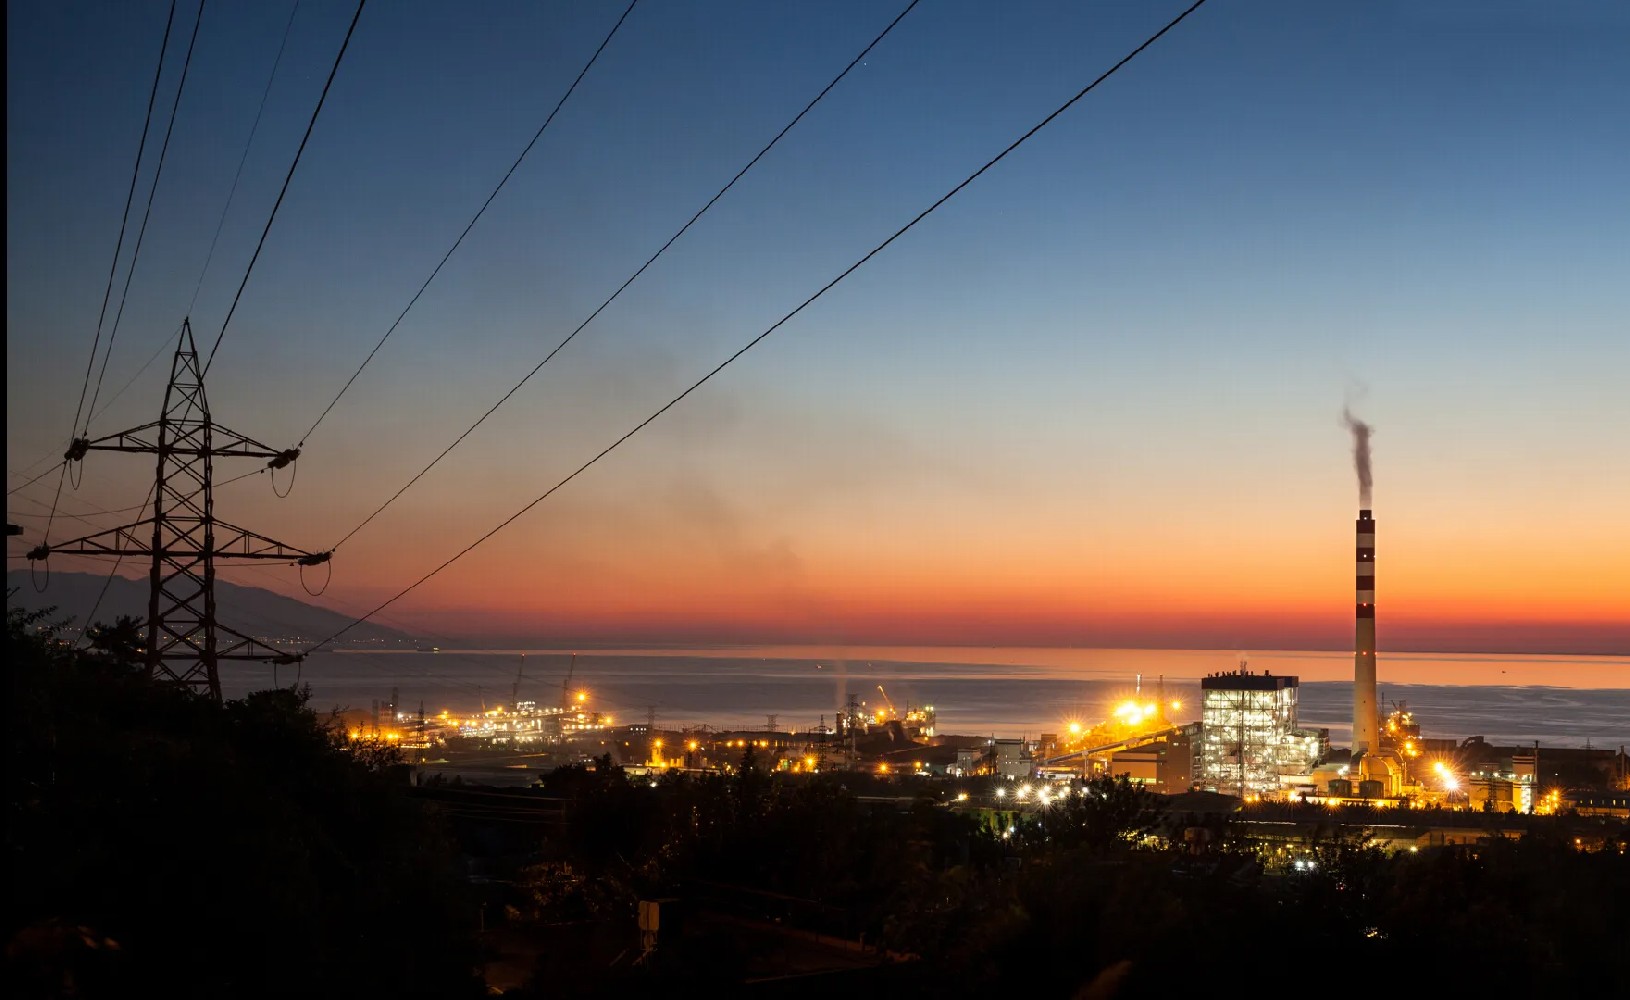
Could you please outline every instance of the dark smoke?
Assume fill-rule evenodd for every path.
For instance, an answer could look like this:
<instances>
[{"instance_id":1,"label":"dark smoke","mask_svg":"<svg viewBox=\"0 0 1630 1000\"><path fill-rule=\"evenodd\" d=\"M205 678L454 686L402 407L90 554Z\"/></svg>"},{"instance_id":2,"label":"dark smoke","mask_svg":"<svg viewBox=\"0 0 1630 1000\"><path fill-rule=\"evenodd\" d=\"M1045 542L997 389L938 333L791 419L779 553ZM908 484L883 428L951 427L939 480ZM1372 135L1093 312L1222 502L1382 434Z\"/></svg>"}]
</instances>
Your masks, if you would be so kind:
<instances>
[{"instance_id":1,"label":"dark smoke","mask_svg":"<svg viewBox=\"0 0 1630 1000\"><path fill-rule=\"evenodd\" d=\"M1360 508L1371 509L1372 474L1371 470L1370 437L1372 433L1372 427L1354 416L1349 409L1344 408L1343 420L1353 437L1353 448L1354 460L1360 488Z\"/></svg>"}]
</instances>

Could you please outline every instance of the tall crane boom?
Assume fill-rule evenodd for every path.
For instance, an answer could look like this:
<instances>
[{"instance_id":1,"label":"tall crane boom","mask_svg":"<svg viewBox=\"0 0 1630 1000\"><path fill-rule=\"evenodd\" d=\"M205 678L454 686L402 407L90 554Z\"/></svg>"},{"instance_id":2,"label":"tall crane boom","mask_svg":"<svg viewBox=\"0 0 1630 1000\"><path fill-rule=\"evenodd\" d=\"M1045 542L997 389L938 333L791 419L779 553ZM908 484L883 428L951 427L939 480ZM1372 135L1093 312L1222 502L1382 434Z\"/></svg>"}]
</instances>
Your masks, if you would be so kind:
<instances>
[{"instance_id":1,"label":"tall crane boom","mask_svg":"<svg viewBox=\"0 0 1630 1000\"><path fill-rule=\"evenodd\" d=\"M878 684L877 688L889 710L891 715L898 716L898 711L887 695L882 685Z\"/></svg>"}]
</instances>

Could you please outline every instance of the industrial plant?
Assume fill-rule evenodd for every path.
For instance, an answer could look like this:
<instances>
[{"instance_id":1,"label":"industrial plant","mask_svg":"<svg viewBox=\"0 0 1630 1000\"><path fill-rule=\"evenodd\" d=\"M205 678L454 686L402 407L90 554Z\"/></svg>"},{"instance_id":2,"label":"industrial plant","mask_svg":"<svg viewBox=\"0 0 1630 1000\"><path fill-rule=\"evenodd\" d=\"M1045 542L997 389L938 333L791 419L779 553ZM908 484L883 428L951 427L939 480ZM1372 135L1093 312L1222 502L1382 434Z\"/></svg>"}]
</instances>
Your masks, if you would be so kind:
<instances>
[{"instance_id":1,"label":"industrial plant","mask_svg":"<svg viewBox=\"0 0 1630 1000\"><path fill-rule=\"evenodd\" d=\"M654 719L618 727L610 716L587 709L585 692L572 690L570 665L556 706L521 700L519 671L511 702L469 717L409 715L396 709L393 691L387 726L356 730L354 738L389 738L417 751L425 774L467 771L484 757L497 760L511 775L605 756L639 774L733 772L749 769L792 773L855 772L880 777L983 781L982 802L963 796L974 807L1042 808L1097 778L1119 776L1151 792L1174 795L1198 792L1227 796L1238 803L1300 803L1392 809L1438 809L1540 814L1571 810L1630 816L1630 803L1612 793L1630 787L1630 768L1623 750L1546 749L1542 768L1540 746L1493 746L1478 736L1462 739L1428 738L1406 703L1398 703L1382 718L1377 686L1377 523L1370 508L1369 426L1348 414L1362 505L1355 523L1355 585L1351 747L1332 747L1328 729L1305 727L1298 718L1300 678L1252 668L1244 657L1235 669L1202 677L1198 721L1184 721L1182 701L1168 698L1163 677L1148 691L1136 675L1129 696L1106 708L1102 720L1072 719L1055 731L1024 739L942 733L934 706L897 705L880 684L875 707L851 691L832 719L803 729L783 729L772 714L762 729L718 729L705 725L659 730Z\"/></svg>"}]
</instances>

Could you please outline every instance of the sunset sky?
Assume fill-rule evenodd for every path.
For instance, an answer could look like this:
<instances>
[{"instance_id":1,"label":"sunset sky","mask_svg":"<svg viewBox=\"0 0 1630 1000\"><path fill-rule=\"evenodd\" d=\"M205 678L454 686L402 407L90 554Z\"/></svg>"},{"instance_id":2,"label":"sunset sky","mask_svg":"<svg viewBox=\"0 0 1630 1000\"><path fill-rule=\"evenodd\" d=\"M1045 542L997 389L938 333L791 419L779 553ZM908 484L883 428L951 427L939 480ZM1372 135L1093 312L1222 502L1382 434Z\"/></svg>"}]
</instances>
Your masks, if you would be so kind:
<instances>
[{"instance_id":1,"label":"sunset sky","mask_svg":"<svg viewBox=\"0 0 1630 1000\"><path fill-rule=\"evenodd\" d=\"M1630 5L1615 1L1326 4L1213 0L1023 147L648 429L382 615L382 623L458 636L671 644L729 642L1343 649L1352 639L1354 479L1344 404L1373 424L1381 648L1630 654ZM337 552L326 605L358 613L393 595L542 493L781 317L1135 47L1188 4L924 1L709 214L458 450ZM461 249L307 445L287 500L260 475L218 491L218 515L306 549L328 549L440 451L601 303L895 16L904 3L640 3ZM622 13L625 3L369 3L208 380L215 419L275 447L292 447L399 313ZM23 1L7 4L7 489L50 467L66 444L117 234L169 4ZM293 4L209 3L101 398L110 399L175 332L192 297ZM351 17L352 3L304 0L191 320L204 349L216 336ZM58 508L104 528L130 518L152 482L150 458L93 453ZM197 5L181 1L125 248L127 261ZM170 360L163 355L90 426L96 436L156 419ZM39 540L59 477L53 473L7 499L13 557ZM303 597L293 568L224 571L224 578ZM95 530L58 514L53 541ZM219 479L254 468L222 461Z\"/></svg>"}]
</instances>

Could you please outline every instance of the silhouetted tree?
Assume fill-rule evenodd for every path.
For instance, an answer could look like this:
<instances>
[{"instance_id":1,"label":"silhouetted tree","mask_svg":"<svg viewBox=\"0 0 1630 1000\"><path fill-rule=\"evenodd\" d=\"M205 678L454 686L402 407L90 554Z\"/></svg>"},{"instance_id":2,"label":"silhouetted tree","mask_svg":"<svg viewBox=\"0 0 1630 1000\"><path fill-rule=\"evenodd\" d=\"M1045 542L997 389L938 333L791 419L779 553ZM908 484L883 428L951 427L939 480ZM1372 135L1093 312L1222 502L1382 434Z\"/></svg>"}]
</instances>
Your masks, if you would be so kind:
<instances>
[{"instance_id":1,"label":"silhouetted tree","mask_svg":"<svg viewBox=\"0 0 1630 1000\"><path fill-rule=\"evenodd\" d=\"M78 996L276 997L377 993L479 995L476 949L449 853L432 821L385 759L357 756L339 731L308 709L304 692L274 689L220 705L178 687L149 681L129 639L128 621L93 631L94 651L66 649L30 615L7 609L6 657L13 718L9 726L6 937L9 995L62 995L69 977Z\"/></svg>"}]
</instances>

